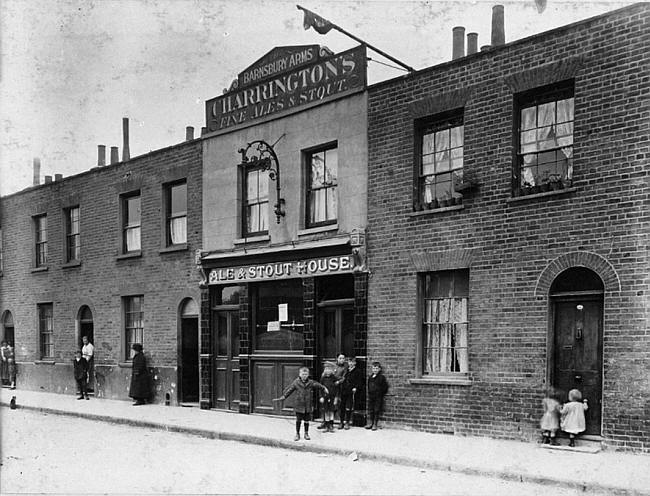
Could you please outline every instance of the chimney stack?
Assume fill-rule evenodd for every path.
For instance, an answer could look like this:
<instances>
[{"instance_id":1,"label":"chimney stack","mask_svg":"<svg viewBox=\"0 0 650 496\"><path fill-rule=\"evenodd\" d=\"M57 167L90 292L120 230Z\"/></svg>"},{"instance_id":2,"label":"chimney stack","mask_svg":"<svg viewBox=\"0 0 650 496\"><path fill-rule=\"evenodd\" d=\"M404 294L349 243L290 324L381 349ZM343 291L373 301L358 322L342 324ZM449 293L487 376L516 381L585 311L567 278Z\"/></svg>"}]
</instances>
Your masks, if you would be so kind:
<instances>
[{"instance_id":1,"label":"chimney stack","mask_svg":"<svg viewBox=\"0 0 650 496\"><path fill-rule=\"evenodd\" d=\"M467 55L470 55L478 52L478 33L473 32L467 34Z\"/></svg>"},{"instance_id":2,"label":"chimney stack","mask_svg":"<svg viewBox=\"0 0 650 496\"><path fill-rule=\"evenodd\" d=\"M190 126L187 126L186 129L186 141L190 141L194 139L194 127Z\"/></svg>"},{"instance_id":3,"label":"chimney stack","mask_svg":"<svg viewBox=\"0 0 650 496\"><path fill-rule=\"evenodd\" d=\"M97 165L98 167L105 166L106 164L106 146L104 145L98 145L98 160Z\"/></svg>"},{"instance_id":4,"label":"chimney stack","mask_svg":"<svg viewBox=\"0 0 650 496\"><path fill-rule=\"evenodd\" d=\"M47 184L52 183L52 176L50 175L45 175L44 178L44 184Z\"/></svg>"},{"instance_id":5,"label":"chimney stack","mask_svg":"<svg viewBox=\"0 0 650 496\"><path fill-rule=\"evenodd\" d=\"M201 136L202 136L208 133L208 128L206 127L202 127L201 130Z\"/></svg>"},{"instance_id":6,"label":"chimney stack","mask_svg":"<svg viewBox=\"0 0 650 496\"><path fill-rule=\"evenodd\" d=\"M465 55L465 28L461 26L457 26L452 29L453 36L452 45L452 60L464 57Z\"/></svg>"},{"instance_id":7,"label":"chimney stack","mask_svg":"<svg viewBox=\"0 0 650 496\"><path fill-rule=\"evenodd\" d=\"M123 119L123 144L122 161L124 162L130 160L129 139L129 120L126 116Z\"/></svg>"},{"instance_id":8,"label":"chimney stack","mask_svg":"<svg viewBox=\"0 0 650 496\"><path fill-rule=\"evenodd\" d=\"M61 181L63 178L63 174L57 173L56 175L55 173L54 180L57 181Z\"/></svg>"},{"instance_id":9,"label":"chimney stack","mask_svg":"<svg viewBox=\"0 0 650 496\"><path fill-rule=\"evenodd\" d=\"M40 177L41 165L40 158L34 156L33 161L33 186L38 186L40 183Z\"/></svg>"},{"instance_id":10,"label":"chimney stack","mask_svg":"<svg viewBox=\"0 0 650 496\"><path fill-rule=\"evenodd\" d=\"M503 45L505 42L504 10L504 5L494 5L492 11L492 22L491 45L496 46Z\"/></svg>"},{"instance_id":11,"label":"chimney stack","mask_svg":"<svg viewBox=\"0 0 650 496\"><path fill-rule=\"evenodd\" d=\"M110 156L110 164L114 164L119 162L119 153L118 148L117 146L113 146L109 148L111 153Z\"/></svg>"}]
</instances>

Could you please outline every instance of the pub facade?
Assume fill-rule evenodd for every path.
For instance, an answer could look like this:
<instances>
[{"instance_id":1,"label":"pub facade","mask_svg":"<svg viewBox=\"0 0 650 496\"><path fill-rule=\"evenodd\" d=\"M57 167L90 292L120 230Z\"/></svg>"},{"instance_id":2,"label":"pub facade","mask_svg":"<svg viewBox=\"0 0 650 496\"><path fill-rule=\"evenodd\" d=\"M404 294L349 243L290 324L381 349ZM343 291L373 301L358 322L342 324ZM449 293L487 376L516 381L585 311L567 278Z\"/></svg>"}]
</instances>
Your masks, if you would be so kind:
<instances>
[{"instance_id":1,"label":"pub facade","mask_svg":"<svg viewBox=\"0 0 650 496\"><path fill-rule=\"evenodd\" d=\"M312 377L320 377L323 360L334 360L338 353L366 359L366 298L368 275L365 253L365 234L367 211L367 134L366 63L365 48L359 47L337 54L317 45L276 47L240 74L225 94L206 102L206 128L203 135L203 247L198 262L202 272L200 365L201 383L200 400L202 408L214 408L249 413L289 414L292 404L291 398L283 403L272 402L297 375L299 367L308 366Z\"/></svg>"}]
</instances>

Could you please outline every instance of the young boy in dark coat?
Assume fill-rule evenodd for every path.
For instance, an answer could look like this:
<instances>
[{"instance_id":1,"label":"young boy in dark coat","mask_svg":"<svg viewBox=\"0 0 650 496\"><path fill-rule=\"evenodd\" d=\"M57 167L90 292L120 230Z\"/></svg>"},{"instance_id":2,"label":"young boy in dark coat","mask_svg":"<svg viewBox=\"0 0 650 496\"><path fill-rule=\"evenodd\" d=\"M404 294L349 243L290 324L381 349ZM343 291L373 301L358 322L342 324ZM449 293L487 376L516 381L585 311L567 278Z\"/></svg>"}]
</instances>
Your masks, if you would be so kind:
<instances>
[{"instance_id":1,"label":"young boy in dark coat","mask_svg":"<svg viewBox=\"0 0 650 496\"><path fill-rule=\"evenodd\" d=\"M144 405L146 400L150 397L150 392L149 373L146 364L146 359L143 351L143 347L140 343L135 343L131 346L135 353L132 359L132 372L129 392L129 396L134 399L134 406Z\"/></svg>"},{"instance_id":2,"label":"young boy in dark coat","mask_svg":"<svg viewBox=\"0 0 650 496\"><path fill-rule=\"evenodd\" d=\"M343 378L340 391L341 396L341 400L339 408L339 414L340 420L339 429L349 429L352 418L352 413L355 407L355 401L358 393L364 385L364 374L357 366L356 358L352 357L348 361L348 367Z\"/></svg>"},{"instance_id":3,"label":"young boy in dark coat","mask_svg":"<svg viewBox=\"0 0 650 496\"><path fill-rule=\"evenodd\" d=\"M327 392L321 391L320 401L323 407L323 416L325 424L325 428L324 432L334 433L334 418L336 409L339 399L339 393L338 378L334 375L335 369L335 364L331 362L326 362L324 365L324 370L320 382L327 390Z\"/></svg>"},{"instance_id":4,"label":"young boy in dark coat","mask_svg":"<svg viewBox=\"0 0 650 496\"><path fill-rule=\"evenodd\" d=\"M80 349L75 352L75 357L73 361L74 375L80 395L77 399L82 401L84 398L89 401L89 397L87 391L87 379L88 365L87 361L83 358Z\"/></svg>"},{"instance_id":5,"label":"young boy in dark coat","mask_svg":"<svg viewBox=\"0 0 650 496\"><path fill-rule=\"evenodd\" d=\"M365 428L368 429L377 430L379 417L382 411L384 397L388 390L388 383L381 371L381 366L379 362L376 361L372 363L372 372L368 379L368 384L367 388L368 396L368 404L369 422Z\"/></svg>"},{"instance_id":6,"label":"young boy in dark coat","mask_svg":"<svg viewBox=\"0 0 650 496\"><path fill-rule=\"evenodd\" d=\"M297 395L294 406L294 410L296 417L296 434L294 440L299 442L300 438L300 430L301 422L304 422L304 440L310 440L309 432L309 423L313 409L313 394L315 389L319 389L323 390L327 393L327 388L318 382L308 378L310 370L306 367L301 367L299 371L299 377L292 382L285 390L280 398L273 399L276 401L283 401L296 391Z\"/></svg>"}]
</instances>

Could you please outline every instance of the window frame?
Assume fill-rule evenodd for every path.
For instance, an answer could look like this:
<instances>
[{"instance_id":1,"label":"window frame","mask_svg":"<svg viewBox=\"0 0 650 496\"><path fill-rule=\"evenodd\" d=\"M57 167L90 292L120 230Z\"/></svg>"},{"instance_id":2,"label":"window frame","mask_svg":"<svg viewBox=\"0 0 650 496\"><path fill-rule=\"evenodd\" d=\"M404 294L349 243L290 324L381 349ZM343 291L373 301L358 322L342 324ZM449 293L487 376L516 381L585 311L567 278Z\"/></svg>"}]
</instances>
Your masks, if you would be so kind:
<instances>
[{"instance_id":1,"label":"window frame","mask_svg":"<svg viewBox=\"0 0 650 496\"><path fill-rule=\"evenodd\" d=\"M165 247L177 247L187 245L187 230L188 212L187 179L183 179L168 183L163 186L164 190L164 229ZM174 188L185 185L185 211L172 212L172 192ZM172 221L179 218L185 218L185 238L182 242L174 243L172 240L171 231L171 225Z\"/></svg>"},{"instance_id":2,"label":"window frame","mask_svg":"<svg viewBox=\"0 0 650 496\"><path fill-rule=\"evenodd\" d=\"M142 249L142 199L141 190L138 190L120 195L120 225L121 247L121 254L132 254L139 253ZM138 224L128 225L128 217L129 211L128 206L129 200L130 200L136 197L139 199L140 205L140 213ZM127 244L127 231L134 229L138 229L139 247L136 249L129 250Z\"/></svg>"},{"instance_id":3,"label":"window frame","mask_svg":"<svg viewBox=\"0 0 650 496\"><path fill-rule=\"evenodd\" d=\"M124 352L122 356L125 361L131 360L133 356L131 346L135 343L143 344L144 338L144 295L130 295L122 297L123 338L122 341L125 347ZM133 309L132 305L135 303L137 298L139 305L139 309ZM139 321L131 319L130 316L138 314ZM139 322L140 326L134 325L130 325Z\"/></svg>"},{"instance_id":4,"label":"window frame","mask_svg":"<svg viewBox=\"0 0 650 496\"><path fill-rule=\"evenodd\" d=\"M462 203L462 194L455 192L453 170L465 171L464 159L465 153L465 110L463 106L430 116L414 120L414 133L415 137L414 144L414 168L413 191L414 205L419 205L426 208L439 208ZM461 148L462 152L463 164L459 169L452 169L451 163L448 171L423 174L423 168L424 164L423 153L424 136L428 134L458 127L462 127L462 146L451 148L451 135L448 150ZM425 177L434 177L443 174L452 174L450 183L449 198L442 198L432 197L431 202L426 202L423 192Z\"/></svg>"},{"instance_id":5,"label":"window frame","mask_svg":"<svg viewBox=\"0 0 650 496\"><path fill-rule=\"evenodd\" d=\"M40 214L32 217L34 229L34 268L43 268L48 266L48 229L47 214ZM44 222L44 227L40 225L43 220Z\"/></svg>"},{"instance_id":6,"label":"window frame","mask_svg":"<svg viewBox=\"0 0 650 496\"><path fill-rule=\"evenodd\" d=\"M573 181L572 164L575 153L575 79L570 79L521 92L514 95L513 104L513 157L512 161L513 165L512 182L511 188L514 197L524 194L524 187L522 181L523 158L524 154L521 151L521 114L524 109L538 106L548 103L574 98L573 111L572 149L571 164L567 166L567 178L562 173L562 181L568 181L569 186ZM557 148L527 153L541 153L561 150L562 146ZM540 184L531 186L541 186L541 179Z\"/></svg>"},{"instance_id":7,"label":"window frame","mask_svg":"<svg viewBox=\"0 0 650 496\"><path fill-rule=\"evenodd\" d=\"M338 220L339 200L338 196L340 152L337 140L317 147L311 148L303 151L303 161L305 169L305 211L304 224L306 229L316 228L326 226L337 224ZM318 188L312 188L312 175L311 160L314 155L322 152L325 156L325 169L327 166L327 152L335 149L337 153L336 168L336 181L334 185L329 185ZM331 188L336 196L336 210L334 218L311 222L311 199L313 191L318 191L325 190L326 198Z\"/></svg>"},{"instance_id":8,"label":"window frame","mask_svg":"<svg viewBox=\"0 0 650 496\"><path fill-rule=\"evenodd\" d=\"M54 346L53 303L39 303L37 306L37 310L39 345L39 356L41 360L54 360ZM49 309L49 315L45 312ZM47 336L47 340L43 339Z\"/></svg>"},{"instance_id":9,"label":"window frame","mask_svg":"<svg viewBox=\"0 0 650 496\"><path fill-rule=\"evenodd\" d=\"M80 208L78 204L64 209L65 223L65 262L67 263L80 261L81 256L80 233ZM76 226L77 232L72 232L72 227L75 223L71 217L72 212L76 210L77 214ZM70 256L71 248L71 240L74 240L74 245L76 256L72 257Z\"/></svg>"},{"instance_id":10,"label":"window frame","mask_svg":"<svg viewBox=\"0 0 650 496\"><path fill-rule=\"evenodd\" d=\"M269 193L270 179L267 171L264 171L262 165L248 165L243 167L242 192L242 220L241 227L243 237L263 236L269 234ZM248 202L248 177L251 172L258 172L258 190L256 200L260 200L259 193L259 177L264 176L267 182L267 191L265 201ZM248 208L253 205L266 205L265 213L266 217L266 229L254 231L248 231ZM263 216L260 212L258 222Z\"/></svg>"}]
</instances>

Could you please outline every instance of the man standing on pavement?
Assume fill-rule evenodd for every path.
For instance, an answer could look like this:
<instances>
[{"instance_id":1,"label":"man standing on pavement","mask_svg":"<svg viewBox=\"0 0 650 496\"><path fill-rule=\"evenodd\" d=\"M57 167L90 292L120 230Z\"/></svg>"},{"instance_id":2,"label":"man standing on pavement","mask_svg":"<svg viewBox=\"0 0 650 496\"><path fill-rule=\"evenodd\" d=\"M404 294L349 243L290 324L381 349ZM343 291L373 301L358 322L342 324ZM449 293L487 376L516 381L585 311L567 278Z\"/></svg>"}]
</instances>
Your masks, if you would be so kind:
<instances>
[{"instance_id":1,"label":"man standing on pavement","mask_svg":"<svg viewBox=\"0 0 650 496\"><path fill-rule=\"evenodd\" d=\"M88 336L83 336L82 339L83 345L81 350L82 352L82 356L86 361L88 365L87 380L87 386L88 390L94 390L94 348L93 344L89 342Z\"/></svg>"}]
</instances>

